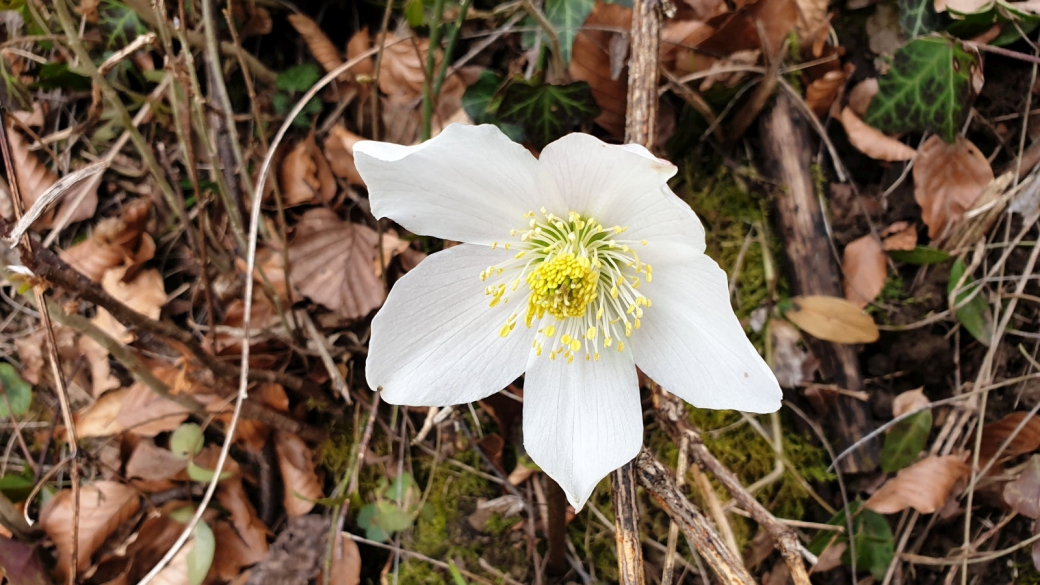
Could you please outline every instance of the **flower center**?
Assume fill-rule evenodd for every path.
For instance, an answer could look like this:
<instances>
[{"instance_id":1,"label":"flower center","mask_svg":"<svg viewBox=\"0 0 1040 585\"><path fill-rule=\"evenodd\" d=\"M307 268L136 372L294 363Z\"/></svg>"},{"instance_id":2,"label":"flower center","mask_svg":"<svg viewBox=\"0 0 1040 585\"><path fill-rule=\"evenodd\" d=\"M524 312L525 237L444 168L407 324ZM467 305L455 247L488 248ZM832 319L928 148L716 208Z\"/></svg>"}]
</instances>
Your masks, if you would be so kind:
<instances>
[{"instance_id":1,"label":"flower center","mask_svg":"<svg viewBox=\"0 0 1040 585\"><path fill-rule=\"evenodd\" d=\"M599 358L599 349L616 347L617 351L624 351L624 339L640 326L643 309L651 305L650 300L637 290L643 281L652 280L652 266L641 262L632 246L648 242L617 239L628 229L620 226L605 228L593 218L571 211L565 219L543 209L539 213L529 212L523 216L528 220L527 228L510 230L510 236L519 241L504 243L503 248L519 250L511 260L484 270L479 277L489 283L485 290L492 306L509 302L512 294L526 296L526 306L510 314L500 331L501 337L507 337L521 319L528 328L536 326L538 334L531 345L538 356L548 347L550 360L561 357L572 363L575 354L584 349L586 360Z\"/></svg>"}]
</instances>

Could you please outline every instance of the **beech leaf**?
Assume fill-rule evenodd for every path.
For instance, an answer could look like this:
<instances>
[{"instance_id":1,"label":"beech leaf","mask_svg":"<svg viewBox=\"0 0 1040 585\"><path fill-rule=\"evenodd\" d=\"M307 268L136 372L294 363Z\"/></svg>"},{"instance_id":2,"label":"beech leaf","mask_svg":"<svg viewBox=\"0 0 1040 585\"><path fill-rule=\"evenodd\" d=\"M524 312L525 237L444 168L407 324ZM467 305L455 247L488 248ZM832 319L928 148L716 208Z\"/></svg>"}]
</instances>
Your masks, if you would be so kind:
<instances>
[{"instance_id":1,"label":"beech leaf","mask_svg":"<svg viewBox=\"0 0 1040 585\"><path fill-rule=\"evenodd\" d=\"M865 504L867 508L882 514L891 514L911 507L923 514L933 513L944 505L958 481L966 477L969 471L969 466L963 462L959 456L939 456L931 455L899 471L896 477L889 479Z\"/></svg>"},{"instance_id":2,"label":"beech leaf","mask_svg":"<svg viewBox=\"0 0 1040 585\"><path fill-rule=\"evenodd\" d=\"M1001 445L1012 435L1029 413L1025 412L1013 412L997 421L986 424L983 428L979 454L980 460L988 461L995 457ZM1033 452L1040 448L1040 417L1031 415L1023 427L1011 440L1008 445L1000 454L1001 459L1006 459Z\"/></svg>"},{"instance_id":3,"label":"beech leaf","mask_svg":"<svg viewBox=\"0 0 1040 585\"><path fill-rule=\"evenodd\" d=\"M381 305L386 297L383 281L377 277L373 267L378 260L378 234L368 226L341 221L330 209L316 208L305 213L298 224L296 236L288 250L291 269L291 280L300 293L347 319L360 319Z\"/></svg>"},{"instance_id":4,"label":"beech leaf","mask_svg":"<svg viewBox=\"0 0 1040 585\"><path fill-rule=\"evenodd\" d=\"M92 556L110 535L118 529L139 510L138 492L132 487L113 481L98 481L81 487L78 514L78 554L77 571L82 571L90 566ZM46 504L41 512L41 526L54 543L58 551L59 565L66 573L71 567L71 560L74 543L73 538L73 522L74 504L71 488L58 493Z\"/></svg>"},{"instance_id":5,"label":"beech leaf","mask_svg":"<svg viewBox=\"0 0 1040 585\"><path fill-rule=\"evenodd\" d=\"M287 515L291 517L306 515L315 506L315 501L323 497L322 486L316 474L312 453L301 438L292 434L279 431L274 434L275 449L284 487L283 504Z\"/></svg>"},{"instance_id":6,"label":"beech leaf","mask_svg":"<svg viewBox=\"0 0 1040 585\"><path fill-rule=\"evenodd\" d=\"M914 157L915 150L896 139L888 136L863 122L850 108L846 107L842 111L840 119L846 131L850 143L856 148L873 159L887 161L906 161Z\"/></svg>"},{"instance_id":7,"label":"beech leaf","mask_svg":"<svg viewBox=\"0 0 1040 585\"><path fill-rule=\"evenodd\" d=\"M844 288L845 298L856 307L861 309L865 307L876 298L883 288L887 277L887 267L886 258L880 241L872 234L868 234L849 243L844 250L843 259L843 270L845 277Z\"/></svg>"},{"instance_id":8,"label":"beech leaf","mask_svg":"<svg viewBox=\"0 0 1040 585\"><path fill-rule=\"evenodd\" d=\"M1019 477L1005 485L1003 493L1004 501L1014 510L1024 516L1035 520L1040 518L1040 455L1033 455L1025 465Z\"/></svg>"},{"instance_id":9,"label":"beech leaf","mask_svg":"<svg viewBox=\"0 0 1040 585\"><path fill-rule=\"evenodd\" d=\"M811 295L791 298L789 307L784 310L784 316L800 329L822 340L848 344L871 343L879 338L880 333L872 318L855 305L843 299L835 297Z\"/></svg>"},{"instance_id":10,"label":"beech leaf","mask_svg":"<svg viewBox=\"0 0 1040 585\"><path fill-rule=\"evenodd\" d=\"M989 161L971 141L959 135L951 145L937 135L933 135L921 145L913 169L915 199L922 209L922 219L928 227L929 238L936 239L950 225L958 221L976 202L985 188L995 177Z\"/></svg>"}]
</instances>

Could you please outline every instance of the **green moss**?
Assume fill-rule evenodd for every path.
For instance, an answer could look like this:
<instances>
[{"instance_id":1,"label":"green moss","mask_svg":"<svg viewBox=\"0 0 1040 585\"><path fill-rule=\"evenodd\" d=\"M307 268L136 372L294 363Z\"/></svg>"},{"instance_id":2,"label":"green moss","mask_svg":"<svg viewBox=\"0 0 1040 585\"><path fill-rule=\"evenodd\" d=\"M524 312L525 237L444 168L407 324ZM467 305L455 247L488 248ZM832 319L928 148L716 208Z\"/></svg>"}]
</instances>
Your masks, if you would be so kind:
<instances>
[{"instance_id":1,"label":"green moss","mask_svg":"<svg viewBox=\"0 0 1040 585\"><path fill-rule=\"evenodd\" d=\"M734 308L739 318L744 322L756 308L768 302L772 294L765 269L768 253L771 265L776 266L775 258L779 258L780 246L769 234L768 202L763 196L748 189L743 177L737 175L721 164L708 167L716 169L709 175L691 164L684 167L682 184L675 191L690 205L700 218L706 230L707 254L718 262L731 278L746 241L754 225L760 226L767 231L765 239L768 249L764 251L758 236L748 244L739 267ZM761 336L750 334L752 341L761 348ZM747 173L749 179L757 180L750 169ZM785 288L782 282L776 282L781 291Z\"/></svg>"},{"instance_id":2,"label":"green moss","mask_svg":"<svg viewBox=\"0 0 1040 585\"><path fill-rule=\"evenodd\" d=\"M513 577L524 581L528 565L524 547L515 547L512 539L516 534L508 529L520 519L494 518L488 522L484 532L477 532L470 527L467 518L475 509L479 498L491 499L501 495L499 489L481 477L444 463L432 468L428 459L415 460L416 478L428 494L426 509L416 520L413 528L401 537L401 546L438 560L453 560L458 566L480 573L478 561L481 557L500 570L513 572ZM400 583L447 584L452 583L450 575L421 560L409 559L401 563ZM470 450L456 454L456 459L473 467L481 466L479 455Z\"/></svg>"},{"instance_id":3,"label":"green moss","mask_svg":"<svg viewBox=\"0 0 1040 585\"><path fill-rule=\"evenodd\" d=\"M772 472L776 464L772 446L750 425L741 421L741 415L733 411L706 410L689 407L689 421L701 430L704 443L715 456L747 486ZM788 468L783 476L756 493L757 499L779 517L804 519L811 496ZM814 445L807 436L791 428L782 427L784 454L800 475L811 483L833 480L833 476L827 472L826 455L823 449ZM662 433L653 433L649 443L660 458L674 466L677 459L677 447ZM751 537L751 523L731 514L730 520L739 545ZM719 485L717 489L721 499L727 500L730 496ZM693 493L693 499L700 505L704 505L700 495ZM720 429L726 429L719 433L710 432Z\"/></svg>"}]
</instances>

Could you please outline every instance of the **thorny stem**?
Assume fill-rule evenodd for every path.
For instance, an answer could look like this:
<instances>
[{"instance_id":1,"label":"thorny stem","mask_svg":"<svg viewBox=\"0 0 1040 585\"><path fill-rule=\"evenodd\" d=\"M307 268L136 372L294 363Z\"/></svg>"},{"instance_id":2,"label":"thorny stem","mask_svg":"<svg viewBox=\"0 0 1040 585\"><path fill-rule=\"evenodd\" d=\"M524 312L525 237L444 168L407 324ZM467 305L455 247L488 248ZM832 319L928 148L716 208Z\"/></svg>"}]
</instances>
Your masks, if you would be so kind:
<instances>
[{"instance_id":1,"label":"thorny stem","mask_svg":"<svg viewBox=\"0 0 1040 585\"><path fill-rule=\"evenodd\" d=\"M436 63L437 50L440 44L441 28L444 6L444 0L435 0L433 18L430 23L430 32L423 87L421 141L430 140L432 133L432 121L436 94L434 90L434 70ZM447 63L447 54L442 61Z\"/></svg>"}]
</instances>

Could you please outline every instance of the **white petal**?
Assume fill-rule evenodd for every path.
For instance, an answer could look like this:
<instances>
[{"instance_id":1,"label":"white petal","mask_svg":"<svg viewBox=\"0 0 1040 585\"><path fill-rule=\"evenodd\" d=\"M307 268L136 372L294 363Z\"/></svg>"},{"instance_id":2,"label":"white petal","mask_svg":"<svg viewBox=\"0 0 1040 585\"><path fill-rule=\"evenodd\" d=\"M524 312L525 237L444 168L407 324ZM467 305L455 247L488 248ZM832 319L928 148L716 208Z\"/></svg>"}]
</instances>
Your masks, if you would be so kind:
<instances>
[{"instance_id":1,"label":"white petal","mask_svg":"<svg viewBox=\"0 0 1040 585\"><path fill-rule=\"evenodd\" d=\"M556 180L559 189L569 208L559 212L574 211L589 215L607 227L620 226L629 227L626 237L638 240L645 238L657 243L684 244L692 247L694 252L704 252L704 230L699 220L689 206L675 195L667 185L667 180L676 174L676 167L667 161L655 157L643 147L636 145L609 145L587 134L570 134L548 145L541 154L540 161ZM657 258L648 257L646 261L654 262Z\"/></svg>"},{"instance_id":2,"label":"white petal","mask_svg":"<svg viewBox=\"0 0 1040 585\"><path fill-rule=\"evenodd\" d=\"M560 198L551 177L524 147L512 141L493 125L469 126L453 124L436 137L415 147L369 141L358 142L354 147L355 163L368 188L372 212L378 218L389 217L414 233L465 242L485 244L509 239L509 229L526 227L525 213L559 206Z\"/></svg>"},{"instance_id":3,"label":"white petal","mask_svg":"<svg viewBox=\"0 0 1040 585\"><path fill-rule=\"evenodd\" d=\"M563 359L549 360L545 354L539 357L532 356L528 366L524 387L523 428L525 449L532 459L563 488L571 504L579 511L601 479L636 456L642 444L643 427L637 375L628 349L624 352L606 351L598 362L575 359L570 365Z\"/></svg>"},{"instance_id":4,"label":"white petal","mask_svg":"<svg viewBox=\"0 0 1040 585\"><path fill-rule=\"evenodd\" d=\"M652 281L639 289L653 302L645 311L640 329L635 331L630 344L639 368L661 386L697 407L717 409L732 409L758 413L772 412L779 409L782 393L773 373L747 338L730 305L726 274L713 260L704 255L689 255L655 267Z\"/></svg>"},{"instance_id":5,"label":"white petal","mask_svg":"<svg viewBox=\"0 0 1040 585\"><path fill-rule=\"evenodd\" d=\"M464 244L431 255L396 283L383 307L373 319L366 375L371 389L383 388L382 398L391 403L418 406L440 406L474 401L499 391L518 377L524 370L533 334L521 325L504 339L498 334L513 307L503 303L491 308L484 292L485 284L479 278L481 271L512 256L511 252Z\"/></svg>"}]
</instances>

